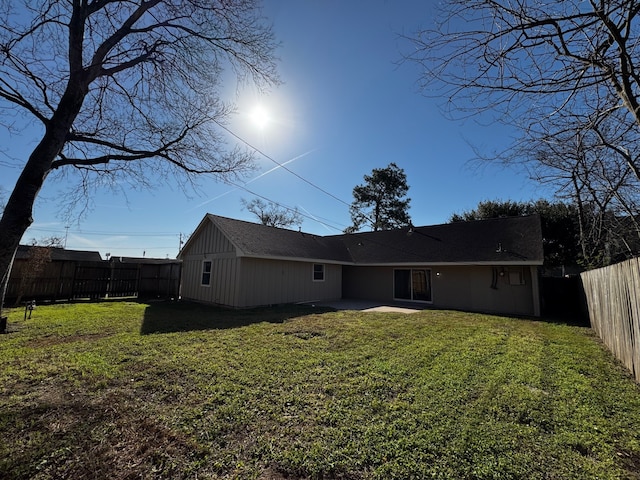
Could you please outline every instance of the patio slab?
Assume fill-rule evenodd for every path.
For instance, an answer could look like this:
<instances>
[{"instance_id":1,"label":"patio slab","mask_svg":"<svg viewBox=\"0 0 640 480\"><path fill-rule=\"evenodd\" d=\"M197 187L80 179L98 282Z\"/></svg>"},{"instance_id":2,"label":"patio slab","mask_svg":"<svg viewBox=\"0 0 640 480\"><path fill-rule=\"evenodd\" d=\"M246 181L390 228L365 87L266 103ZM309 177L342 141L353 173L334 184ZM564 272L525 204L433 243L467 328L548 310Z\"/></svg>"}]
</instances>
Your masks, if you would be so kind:
<instances>
[{"instance_id":1,"label":"patio slab","mask_svg":"<svg viewBox=\"0 0 640 480\"><path fill-rule=\"evenodd\" d=\"M335 301L314 303L314 305L322 306L336 309L337 310L354 310L366 312L382 312L415 313L423 309L420 305L394 303L378 302L363 300L340 299Z\"/></svg>"}]
</instances>

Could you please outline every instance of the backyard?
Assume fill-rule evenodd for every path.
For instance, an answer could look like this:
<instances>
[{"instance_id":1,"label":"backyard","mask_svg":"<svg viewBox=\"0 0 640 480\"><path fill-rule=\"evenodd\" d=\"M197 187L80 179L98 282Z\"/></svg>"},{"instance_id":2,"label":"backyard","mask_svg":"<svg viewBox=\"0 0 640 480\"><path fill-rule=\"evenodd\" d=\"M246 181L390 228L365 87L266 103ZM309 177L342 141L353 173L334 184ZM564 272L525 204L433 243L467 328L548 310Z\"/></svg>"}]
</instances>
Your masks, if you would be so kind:
<instances>
[{"instance_id":1,"label":"backyard","mask_svg":"<svg viewBox=\"0 0 640 480\"><path fill-rule=\"evenodd\" d=\"M232 311L184 303L114 301L40 306L25 321L23 309L9 310L9 334L0 336L0 479L187 479L228 478L251 479L525 479L640 479L640 388L587 327L449 311L426 310L411 314L338 311L298 306Z\"/></svg>"}]
</instances>

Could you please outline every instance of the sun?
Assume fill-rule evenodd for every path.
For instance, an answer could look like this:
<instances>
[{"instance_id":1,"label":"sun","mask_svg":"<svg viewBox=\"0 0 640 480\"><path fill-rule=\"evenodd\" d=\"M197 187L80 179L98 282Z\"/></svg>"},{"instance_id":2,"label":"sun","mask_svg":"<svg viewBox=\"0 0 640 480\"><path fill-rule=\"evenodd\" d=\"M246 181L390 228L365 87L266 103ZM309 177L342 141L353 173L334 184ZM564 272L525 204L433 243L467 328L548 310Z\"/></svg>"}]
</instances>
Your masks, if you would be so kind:
<instances>
[{"instance_id":1,"label":"sun","mask_svg":"<svg viewBox=\"0 0 640 480\"><path fill-rule=\"evenodd\" d=\"M250 118L252 123L258 128L262 130L267 127L271 120L269 115L266 109L262 106L258 104L250 113Z\"/></svg>"}]
</instances>

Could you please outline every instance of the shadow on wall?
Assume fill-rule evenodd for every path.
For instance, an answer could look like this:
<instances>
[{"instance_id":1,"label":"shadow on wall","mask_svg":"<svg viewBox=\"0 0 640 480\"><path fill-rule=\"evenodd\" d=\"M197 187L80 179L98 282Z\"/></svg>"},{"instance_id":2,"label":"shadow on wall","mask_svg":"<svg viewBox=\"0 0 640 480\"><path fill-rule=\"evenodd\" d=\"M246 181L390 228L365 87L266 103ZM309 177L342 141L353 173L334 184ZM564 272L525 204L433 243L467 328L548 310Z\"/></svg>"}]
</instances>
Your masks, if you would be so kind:
<instances>
[{"instance_id":1,"label":"shadow on wall","mask_svg":"<svg viewBox=\"0 0 640 480\"><path fill-rule=\"evenodd\" d=\"M325 313L335 310L327 307L315 307L307 305L287 305L238 310L228 309L188 302L179 302L161 301L149 303L145 311L140 333L145 334L235 328L263 322L274 323L282 323L289 319L312 314Z\"/></svg>"}]
</instances>

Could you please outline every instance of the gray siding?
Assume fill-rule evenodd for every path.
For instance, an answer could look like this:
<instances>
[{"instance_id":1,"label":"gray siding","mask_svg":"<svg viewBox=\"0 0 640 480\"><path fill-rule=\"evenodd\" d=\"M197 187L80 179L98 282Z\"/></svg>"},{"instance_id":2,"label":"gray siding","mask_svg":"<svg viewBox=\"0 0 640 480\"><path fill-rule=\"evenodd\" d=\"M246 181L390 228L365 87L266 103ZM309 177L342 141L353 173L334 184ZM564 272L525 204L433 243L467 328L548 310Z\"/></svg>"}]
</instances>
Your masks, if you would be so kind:
<instances>
[{"instance_id":1,"label":"gray siding","mask_svg":"<svg viewBox=\"0 0 640 480\"><path fill-rule=\"evenodd\" d=\"M325 263L325 281L313 281L313 262L244 257L211 221L206 221L198 229L181 255L183 266L181 296L186 299L239 308L286 303L330 301L342 298L362 299L389 302L394 300L394 267L343 266ZM537 272L535 267L448 266L438 267L428 267L417 265L413 268L429 268L431 272L433 306L437 307L473 311L509 314L539 315ZM201 285L203 260L212 261L211 282L209 286ZM509 272L522 272L524 285L512 285L509 280Z\"/></svg>"},{"instance_id":2,"label":"gray siding","mask_svg":"<svg viewBox=\"0 0 640 480\"><path fill-rule=\"evenodd\" d=\"M492 266L455 266L433 267L416 266L415 268L427 268L431 269L433 307L447 308L471 311L523 315L539 315L539 309L534 300L538 298L537 293L537 278L530 267L496 267L497 278L492 289L494 270ZM344 287L343 298L363 299L393 302L393 267L344 267L343 280ZM509 280L509 271L521 271L524 275L524 285L510 285ZM501 271L504 275L500 276Z\"/></svg>"},{"instance_id":3,"label":"gray siding","mask_svg":"<svg viewBox=\"0 0 640 480\"><path fill-rule=\"evenodd\" d=\"M236 306L238 299L238 288L240 273L240 260L236 256L234 247L222 233L213 224L209 223L197 232L197 236L191 242L187 251L182 252L183 263L182 284L181 294L184 299L223 305ZM211 284L207 286L201 285L202 275L202 265L204 260L212 260Z\"/></svg>"},{"instance_id":4,"label":"gray siding","mask_svg":"<svg viewBox=\"0 0 640 480\"><path fill-rule=\"evenodd\" d=\"M494 268L489 266L470 266L468 267L438 267L432 269L434 305L445 308L453 308L462 310L521 315L534 315L538 313L534 303L534 288L537 289L537 278L534 286L530 267L495 267L496 279L494 284ZM522 272L524 276L524 285L512 285L509 281L509 272ZM436 272L440 272L440 276L436 276Z\"/></svg>"},{"instance_id":5,"label":"gray siding","mask_svg":"<svg viewBox=\"0 0 640 480\"><path fill-rule=\"evenodd\" d=\"M239 306L244 307L263 305L336 300L341 298L342 286L342 265L325 264L325 280L320 282L313 281L312 274L313 262L303 262L246 258L242 258L242 277L240 289Z\"/></svg>"},{"instance_id":6,"label":"gray siding","mask_svg":"<svg viewBox=\"0 0 640 480\"><path fill-rule=\"evenodd\" d=\"M325 281L314 283L312 275L313 262L304 262L238 257L234 245L211 223L204 225L190 242L188 250L183 252L182 297L186 299L232 307L241 308L265 305L333 300L341 298L342 286L342 266L325 264ZM211 284L207 286L201 285L203 260L212 260Z\"/></svg>"},{"instance_id":7,"label":"gray siding","mask_svg":"<svg viewBox=\"0 0 640 480\"><path fill-rule=\"evenodd\" d=\"M352 299L361 299L392 302L393 298L393 269L389 267L375 267L345 266L343 269L343 298Z\"/></svg>"},{"instance_id":8,"label":"gray siding","mask_svg":"<svg viewBox=\"0 0 640 480\"><path fill-rule=\"evenodd\" d=\"M191 239L188 251L182 253L182 255L200 255L208 253L231 253L235 254L235 248L231 242L209 221L200 230L195 233L194 232L195 238Z\"/></svg>"}]
</instances>

